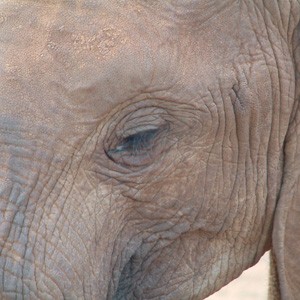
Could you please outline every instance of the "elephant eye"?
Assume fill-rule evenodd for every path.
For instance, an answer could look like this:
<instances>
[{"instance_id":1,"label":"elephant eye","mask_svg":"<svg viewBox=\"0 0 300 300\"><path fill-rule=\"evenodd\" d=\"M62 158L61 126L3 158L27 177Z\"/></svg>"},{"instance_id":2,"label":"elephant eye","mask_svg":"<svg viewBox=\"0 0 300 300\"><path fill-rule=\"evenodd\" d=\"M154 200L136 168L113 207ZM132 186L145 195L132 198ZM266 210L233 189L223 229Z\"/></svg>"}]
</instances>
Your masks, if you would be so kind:
<instances>
[{"instance_id":1,"label":"elephant eye","mask_svg":"<svg viewBox=\"0 0 300 300\"><path fill-rule=\"evenodd\" d=\"M116 153L119 152L129 152L134 155L138 155L141 152L149 150L153 145L153 142L158 133L158 129L149 129L151 130L147 130L130 135L124 138L121 142L116 148L111 150L111 151Z\"/></svg>"},{"instance_id":2,"label":"elephant eye","mask_svg":"<svg viewBox=\"0 0 300 300\"><path fill-rule=\"evenodd\" d=\"M149 129L140 131L121 138L117 145L108 150L107 153L108 157L117 163L126 166L130 166L135 167L144 166L150 164L156 154L158 154L159 145L158 140L160 140L161 135L164 130L160 128L153 129Z\"/></svg>"}]
</instances>

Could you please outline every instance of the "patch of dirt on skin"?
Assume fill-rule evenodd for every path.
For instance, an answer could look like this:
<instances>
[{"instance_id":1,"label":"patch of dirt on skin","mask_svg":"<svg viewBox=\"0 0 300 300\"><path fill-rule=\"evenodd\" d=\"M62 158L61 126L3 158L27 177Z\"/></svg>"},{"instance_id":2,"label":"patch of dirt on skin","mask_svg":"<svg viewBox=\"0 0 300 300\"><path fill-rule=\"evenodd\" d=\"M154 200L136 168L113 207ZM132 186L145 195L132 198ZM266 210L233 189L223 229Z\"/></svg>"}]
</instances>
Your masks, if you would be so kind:
<instances>
[{"instance_id":1,"label":"patch of dirt on skin","mask_svg":"<svg viewBox=\"0 0 300 300\"><path fill-rule=\"evenodd\" d=\"M243 272L241 276L230 283L219 291L205 299L210 300L267 300L268 283L269 269L269 252L267 252L260 260L256 265L249 269Z\"/></svg>"},{"instance_id":2,"label":"patch of dirt on skin","mask_svg":"<svg viewBox=\"0 0 300 300\"><path fill-rule=\"evenodd\" d=\"M126 40L122 35L120 29L119 31L113 28L104 28L96 35L88 36L81 34L73 34L72 37L73 45L77 52L86 51L92 51L98 56L104 56L110 52L114 48L120 44L124 44Z\"/></svg>"}]
</instances>

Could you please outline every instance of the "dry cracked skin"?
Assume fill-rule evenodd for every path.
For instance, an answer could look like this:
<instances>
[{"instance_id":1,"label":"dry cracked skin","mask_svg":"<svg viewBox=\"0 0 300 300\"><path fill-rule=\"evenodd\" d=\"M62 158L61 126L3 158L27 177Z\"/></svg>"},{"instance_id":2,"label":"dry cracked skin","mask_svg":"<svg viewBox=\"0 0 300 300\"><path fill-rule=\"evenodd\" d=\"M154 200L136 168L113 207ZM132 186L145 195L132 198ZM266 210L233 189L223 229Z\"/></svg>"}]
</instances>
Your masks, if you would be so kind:
<instances>
[{"instance_id":1,"label":"dry cracked skin","mask_svg":"<svg viewBox=\"0 0 300 300\"><path fill-rule=\"evenodd\" d=\"M298 107L300 74L300 0L129 0L1 0L0 8L0 299L86 299L131 300L135 299L198 300L206 298L230 282L258 261L271 248L273 255L271 293L274 299L296 299L300 293L300 225L300 187L299 183L300 161L300 116Z\"/></svg>"}]
</instances>

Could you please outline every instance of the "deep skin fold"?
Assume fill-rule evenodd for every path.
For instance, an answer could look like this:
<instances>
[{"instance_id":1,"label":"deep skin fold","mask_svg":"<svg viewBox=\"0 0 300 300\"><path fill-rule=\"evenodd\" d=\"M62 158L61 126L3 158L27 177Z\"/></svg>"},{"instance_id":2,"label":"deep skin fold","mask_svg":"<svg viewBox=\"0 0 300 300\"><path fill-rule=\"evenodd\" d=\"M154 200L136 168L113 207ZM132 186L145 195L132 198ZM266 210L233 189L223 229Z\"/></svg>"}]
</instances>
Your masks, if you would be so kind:
<instances>
[{"instance_id":1,"label":"deep skin fold","mask_svg":"<svg viewBox=\"0 0 300 300\"><path fill-rule=\"evenodd\" d=\"M0 4L3 20L0 25L0 171L0 251L0 296L14 299L203 299L229 282L255 263L271 245L271 234L274 211L283 179L284 142L293 112L295 88L291 38L297 19L298 1L289 1L290 7L266 1L159 1L150 6L148 2L93 1L71 2L12 1ZM109 150L138 148L141 136L132 134L124 140L126 124L133 124L138 132L140 128L157 126L161 120L169 124L168 130L146 141L160 146L159 151L151 151L151 159L140 165L139 155L133 154L125 167L120 158L107 156ZM117 137L113 148L106 149L112 136ZM295 17L288 21L288 10L295 12Z\"/></svg>"}]
</instances>

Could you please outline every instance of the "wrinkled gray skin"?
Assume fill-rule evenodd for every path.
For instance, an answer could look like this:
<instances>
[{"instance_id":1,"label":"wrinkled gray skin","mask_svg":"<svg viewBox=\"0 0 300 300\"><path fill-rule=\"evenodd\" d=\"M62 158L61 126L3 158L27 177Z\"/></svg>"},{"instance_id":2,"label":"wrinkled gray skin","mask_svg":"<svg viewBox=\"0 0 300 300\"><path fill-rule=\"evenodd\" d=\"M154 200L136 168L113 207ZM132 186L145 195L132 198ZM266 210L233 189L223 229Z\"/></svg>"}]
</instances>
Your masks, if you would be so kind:
<instances>
[{"instance_id":1,"label":"wrinkled gray skin","mask_svg":"<svg viewBox=\"0 0 300 300\"><path fill-rule=\"evenodd\" d=\"M298 112L299 88L297 82L300 62L298 25L300 4L298 0L152 0L108 1L100 0L64 1L2 0L0 6L0 279L1 299L201 299L215 292L258 261L266 250L273 248L282 299L296 299L300 293L300 230L296 220L300 219L299 156L300 116Z\"/></svg>"}]
</instances>

